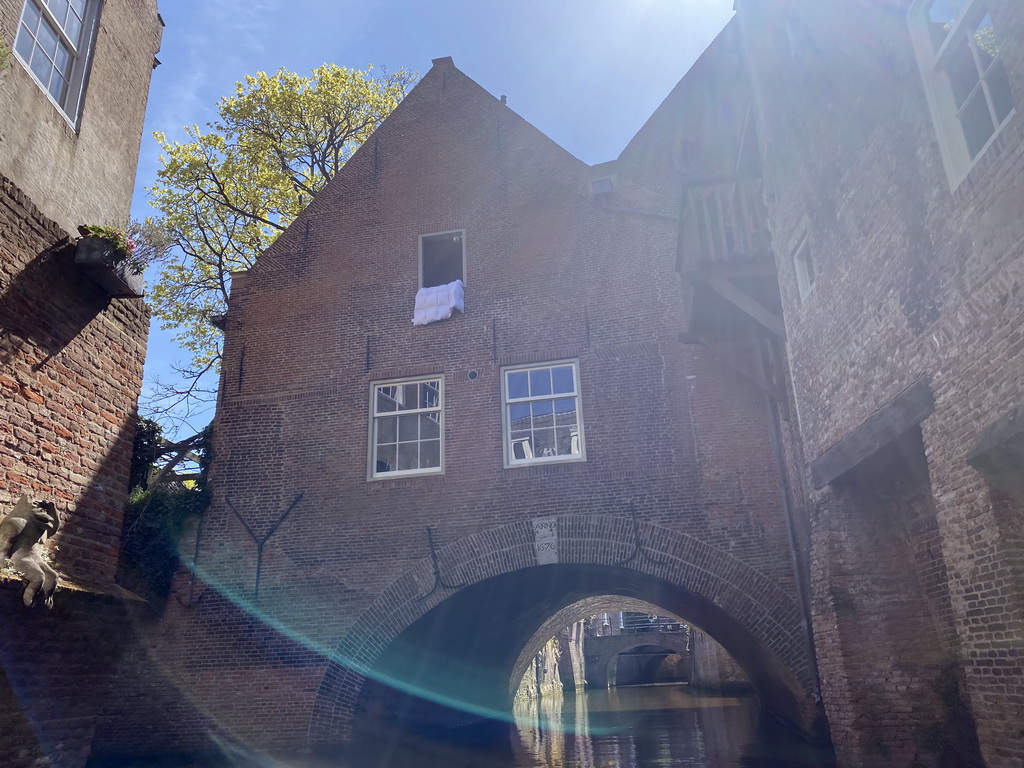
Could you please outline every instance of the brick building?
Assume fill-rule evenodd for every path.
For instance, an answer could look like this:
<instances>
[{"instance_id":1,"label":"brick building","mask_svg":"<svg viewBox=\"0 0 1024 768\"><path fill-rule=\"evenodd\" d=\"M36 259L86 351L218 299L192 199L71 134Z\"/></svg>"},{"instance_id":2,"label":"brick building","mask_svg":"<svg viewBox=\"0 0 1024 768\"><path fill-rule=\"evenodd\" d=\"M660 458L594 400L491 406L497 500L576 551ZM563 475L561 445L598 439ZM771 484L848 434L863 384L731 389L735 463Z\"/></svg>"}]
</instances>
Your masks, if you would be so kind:
<instances>
[{"instance_id":1,"label":"brick building","mask_svg":"<svg viewBox=\"0 0 1024 768\"><path fill-rule=\"evenodd\" d=\"M702 628L740 662L770 709L807 732L816 733L818 693L842 766L1022 765L1022 715L1022 337L1021 126L1015 108L1024 102L1024 9L1014 0L758 0L737 0L737 16L615 161L590 168L573 159L442 58L339 175L247 275L237 275L228 317L213 474L214 500L154 646L173 685L136 693L128 704L165 744L196 749L207 732L284 752L329 746L373 727L375 715L402 711L421 724L455 718L437 699L477 714L502 710L510 678L561 626L638 599ZM419 286L457 277L465 283L465 312L423 327L410 324ZM104 736L124 749L144 747L123 722ZM814 656L800 625L806 614L813 628Z\"/></svg>"},{"instance_id":2,"label":"brick building","mask_svg":"<svg viewBox=\"0 0 1024 768\"><path fill-rule=\"evenodd\" d=\"M681 334L684 320L677 248L681 172L713 174L725 155L692 152L708 117L687 109L716 83L743 94L741 59L730 29L615 160L591 168L561 149L443 57L249 273L235 275L229 308L211 480L214 498L195 540L186 544L192 568L180 575L149 656L160 659L167 678L125 694L123 712L105 724L97 748L103 752L201 748L211 732L251 747L285 752L333 746L379 725L374 715L402 711L413 725L507 712L524 667L556 630L593 614L592 598L642 600L700 624L746 666L769 708L807 733L819 730L814 670L804 629L766 403L762 390ZM464 280L464 311L425 326L411 323L419 287ZM715 117L730 148L740 129Z\"/></svg>"},{"instance_id":3,"label":"brick building","mask_svg":"<svg viewBox=\"0 0 1024 768\"><path fill-rule=\"evenodd\" d=\"M48 550L63 580L52 611L22 606L20 579L6 572L0 582L0 640L4 677L0 692L0 764L16 767L43 756L53 765L80 765L88 751L98 706L106 691L119 642L107 629L123 621L114 584L149 314L141 299L114 299L73 263L77 225L127 222L150 77L162 33L155 0L79 0L65 5L28 0L0 0L0 43L7 55L0 73L0 410L0 508L5 515L22 494L56 502L64 521Z\"/></svg>"},{"instance_id":4,"label":"brick building","mask_svg":"<svg viewBox=\"0 0 1024 768\"><path fill-rule=\"evenodd\" d=\"M764 191L776 259L795 409L790 432L794 487L802 488L810 525L813 623L825 707L840 763L852 765L982 764L1003 767L1024 763L1022 647L1024 643L1021 410L1024 400L1024 263L1020 212L1024 203L1024 128L1015 109L1024 104L1024 6L1014 0L919 1L883 0L741 2L736 5L753 89Z\"/></svg>"}]
</instances>

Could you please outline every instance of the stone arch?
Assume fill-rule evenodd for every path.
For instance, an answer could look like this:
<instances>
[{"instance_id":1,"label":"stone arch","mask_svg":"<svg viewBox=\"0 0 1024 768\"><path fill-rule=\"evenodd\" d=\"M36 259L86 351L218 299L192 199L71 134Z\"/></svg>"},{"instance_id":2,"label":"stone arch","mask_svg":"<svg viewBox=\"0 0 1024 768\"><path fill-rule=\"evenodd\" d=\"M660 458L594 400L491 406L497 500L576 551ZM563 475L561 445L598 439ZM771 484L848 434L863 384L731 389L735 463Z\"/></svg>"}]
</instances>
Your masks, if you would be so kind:
<instances>
[{"instance_id":1,"label":"stone arch","mask_svg":"<svg viewBox=\"0 0 1024 768\"><path fill-rule=\"evenodd\" d=\"M523 647L517 659L510 679L509 690L510 696L515 693L519 681L525 673L531 661L547 641L563 628L578 621L606 611L621 611L639 613L657 613L664 610L648 602L635 598L607 595L602 595L583 599L571 604L558 611L546 620Z\"/></svg>"},{"instance_id":2,"label":"stone arch","mask_svg":"<svg viewBox=\"0 0 1024 768\"><path fill-rule=\"evenodd\" d=\"M615 678L615 667L619 655L634 649L646 646L657 646L670 652L682 655L686 653L685 636L677 632L677 636L653 634L647 636L639 635L621 635L604 638L597 638L599 647L598 657L592 666L598 672L593 681L588 678L588 685L595 688L608 687ZM612 641L603 643L599 641Z\"/></svg>"},{"instance_id":3,"label":"stone arch","mask_svg":"<svg viewBox=\"0 0 1024 768\"><path fill-rule=\"evenodd\" d=\"M593 588L593 594L618 594L651 602L669 613L681 615L716 639L749 673L762 702L777 715L811 736L818 732L820 713L816 700L812 662L795 600L767 577L720 549L689 535L643 521L638 527L644 550L637 550L632 519L624 517L568 515L556 517L557 555L539 563L533 521L526 520L484 530L448 544L438 554L438 565L446 583L463 585L459 590L434 589L432 561L424 559L399 576L360 616L338 646L321 680L310 721L310 743L321 748L348 742L360 692L378 660L402 633L442 604L500 577L539 573L555 578L565 573L578 588L547 612L547 616L587 596L579 590ZM543 622L541 618L529 632L533 635Z\"/></svg>"}]
</instances>

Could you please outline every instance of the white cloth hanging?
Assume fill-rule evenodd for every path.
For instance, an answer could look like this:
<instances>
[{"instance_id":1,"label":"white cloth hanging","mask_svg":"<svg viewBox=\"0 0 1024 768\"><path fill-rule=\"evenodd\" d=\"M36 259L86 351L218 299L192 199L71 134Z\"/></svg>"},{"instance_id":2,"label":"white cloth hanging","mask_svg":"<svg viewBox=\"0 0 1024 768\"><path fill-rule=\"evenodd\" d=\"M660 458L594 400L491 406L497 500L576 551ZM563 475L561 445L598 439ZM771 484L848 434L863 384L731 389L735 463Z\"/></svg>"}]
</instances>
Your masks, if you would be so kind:
<instances>
[{"instance_id":1,"label":"white cloth hanging","mask_svg":"<svg viewBox=\"0 0 1024 768\"><path fill-rule=\"evenodd\" d=\"M450 318L455 308L464 313L464 288L462 280L457 280L448 284L419 289L416 295L414 315L412 321L413 325L424 325L437 321Z\"/></svg>"}]
</instances>

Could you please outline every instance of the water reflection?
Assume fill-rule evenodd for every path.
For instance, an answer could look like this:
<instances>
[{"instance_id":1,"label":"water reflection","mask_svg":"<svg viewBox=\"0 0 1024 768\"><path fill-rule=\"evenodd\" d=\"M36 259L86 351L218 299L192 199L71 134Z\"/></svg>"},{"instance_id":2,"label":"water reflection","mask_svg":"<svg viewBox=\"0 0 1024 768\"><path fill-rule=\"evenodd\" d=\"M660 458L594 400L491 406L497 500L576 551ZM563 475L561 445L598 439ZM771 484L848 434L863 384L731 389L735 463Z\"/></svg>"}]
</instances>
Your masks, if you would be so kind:
<instances>
[{"instance_id":1,"label":"water reflection","mask_svg":"<svg viewBox=\"0 0 1024 768\"><path fill-rule=\"evenodd\" d=\"M559 698L545 698L518 703L516 709L515 768L652 768L682 765L713 768L818 768L829 764L827 754L815 751L759 711L753 697L708 696L695 694L682 684L608 689Z\"/></svg>"}]
</instances>

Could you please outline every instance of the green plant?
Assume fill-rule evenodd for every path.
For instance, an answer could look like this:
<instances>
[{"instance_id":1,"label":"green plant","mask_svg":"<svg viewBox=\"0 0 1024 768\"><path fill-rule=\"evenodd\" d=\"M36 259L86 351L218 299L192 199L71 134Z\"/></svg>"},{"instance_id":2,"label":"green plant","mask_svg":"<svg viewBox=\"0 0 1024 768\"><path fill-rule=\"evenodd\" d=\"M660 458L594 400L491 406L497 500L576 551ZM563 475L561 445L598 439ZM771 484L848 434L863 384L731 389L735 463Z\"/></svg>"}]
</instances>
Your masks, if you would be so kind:
<instances>
[{"instance_id":1,"label":"green plant","mask_svg":"<svg viewBox=\"0 0 1024 768\"><path fill-rule=\"evenodd\" d=\"M118 254L126 260L133 271L139 273L145 270L146 264L145 260L136 255L136 243L127 229L109 224L105 225L85 225L79 228L83 235L98 237L110 243Z\"/></svg>"},{"instance_id":2,"label":"green plant","mask_svg":"<svg viewBox=\"0 0 1024 768\"><path fill-rule=\"evenodd\" d=\"M140 417L135 439L131 469L132 489L125 514L118 582L126 588L149 601L153 610L159 612L168 596L173 575L179 565L179 543L182 537L203 514L209 501L209 494L206 488L206 472L209 462L209 427L200 434L194 444L200 470L199 479L187 483L173 482L150 484L155 463L166 454L162 449L160 424Z\"/></svg>"},{"instance_id":3,"label":"green plant","mask_svg":"<svg viewBox=\"0 0 1024 768\"><path fill-rule=\"evenodd\" d=\"M11 50L4 41L0 38L0 72L6 69L10 60Z\"/></svg>"}]
</instances>

